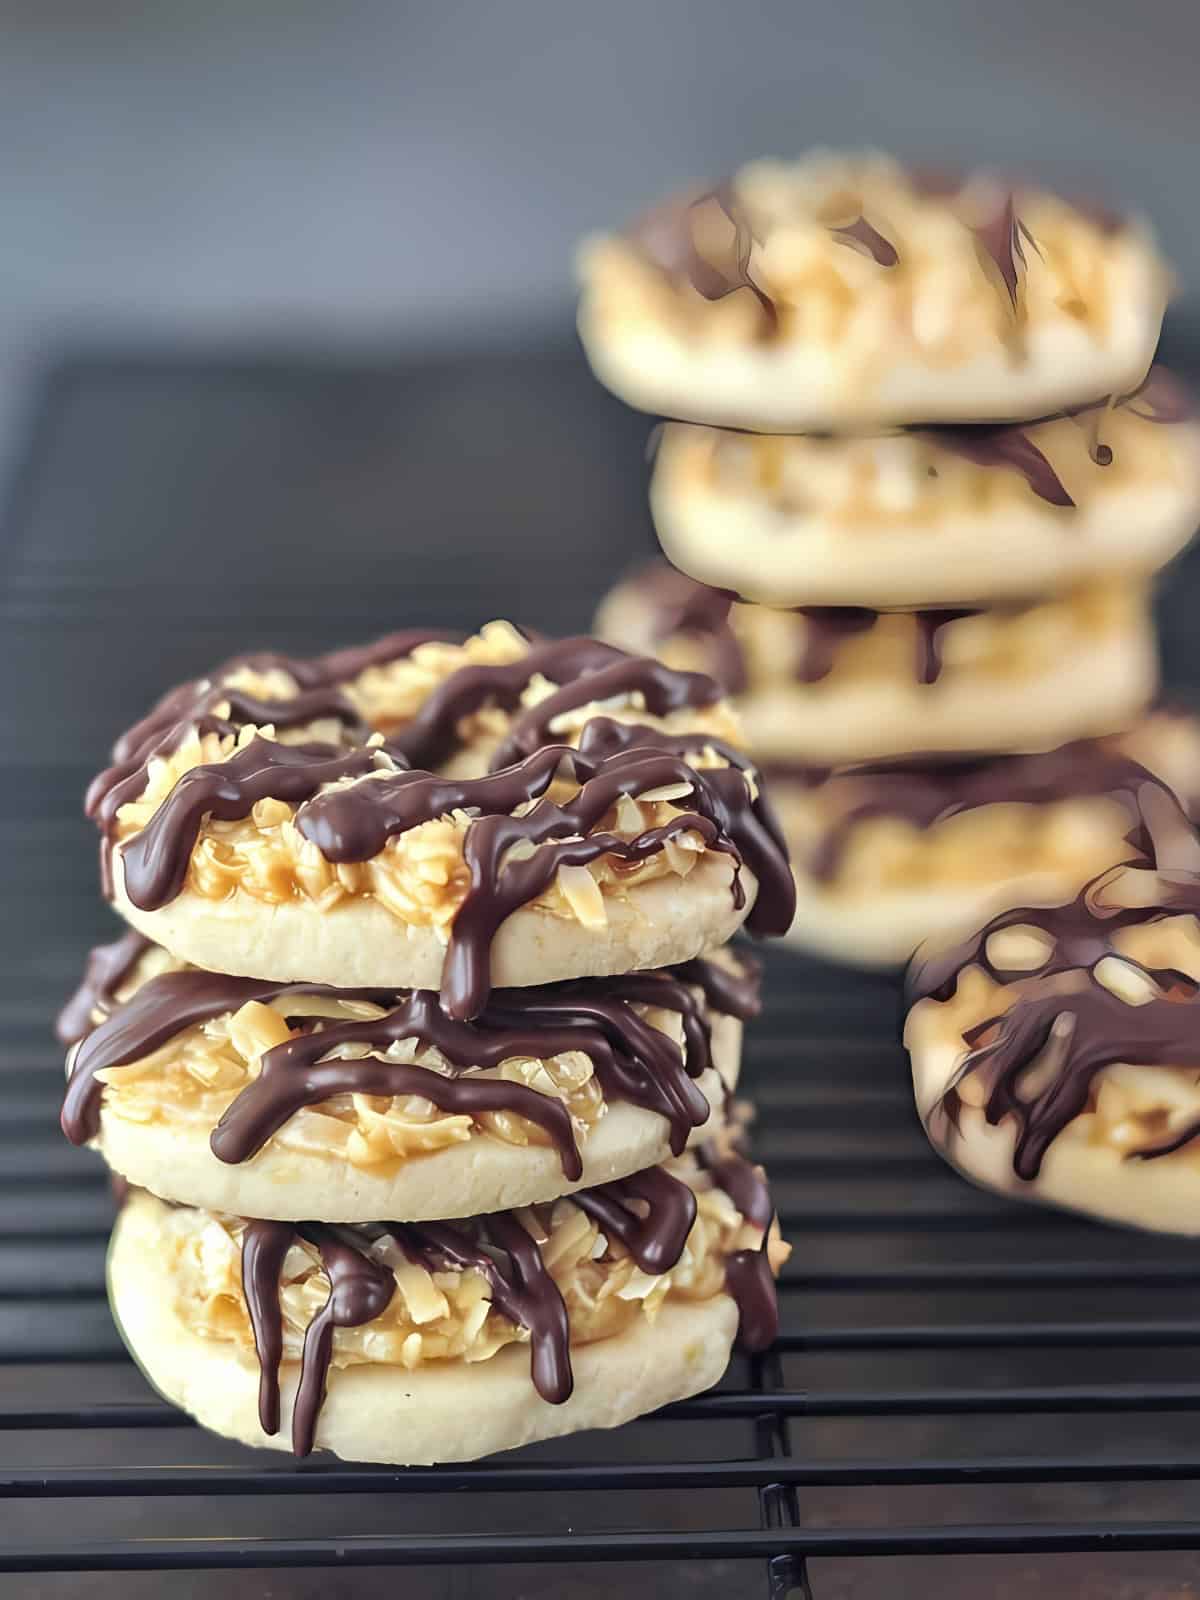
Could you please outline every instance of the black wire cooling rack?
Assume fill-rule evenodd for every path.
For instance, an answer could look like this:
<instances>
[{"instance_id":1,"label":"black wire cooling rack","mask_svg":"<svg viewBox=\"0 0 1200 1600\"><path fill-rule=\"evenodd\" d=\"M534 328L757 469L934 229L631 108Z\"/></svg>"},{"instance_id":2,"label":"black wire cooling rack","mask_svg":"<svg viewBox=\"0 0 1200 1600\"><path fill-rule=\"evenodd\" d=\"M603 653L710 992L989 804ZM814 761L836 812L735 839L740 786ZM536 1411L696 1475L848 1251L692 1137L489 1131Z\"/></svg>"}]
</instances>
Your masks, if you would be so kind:
<instances>
[{"instance_id":1,"label":"black wire cooling rack","mask_svg":"<svg viewBox=\"0 0 1200 1600\"><path fill-rule=\"evenodd\" d=\"M891 984L772 954L765 1019L750 1032L743 1085L759 1106L757 1138L795 1251L781 1286L783 1337L766 1357L737 1361L718 1390L615 1432L557 1441L476 1466L400 1471L256 1454L208 1436L155 1398L123 1353L103 1300L103 1250L111 1209L99 1164L62 1142L55 1125L62 1067L49 1040L50 1019L87 946L109 926L96 898L92 836L78 818L78 793L113 732L160 686L248 644L315 650L392 625L508 614L557 630L585 625L596 593L647 540L638 463L643 427L594 390L569 354L486 357L364 369L93 359L61 367L46 381L0 549L0 679L4 684L0 838L7 875L0 994L0 1589L11 1594L104 1600L194 1596L534 1600L552 1596L847 1597L1176 1595L1199 1589L1200 1274L1195 1246L1098 1227L985 1195L964 1185L929 1152L913 1115ZM1185 563L1168 615L1168 656L1177 682L1195 671L1186 629L1193 584Z\"/></svg>"}]
</instances>

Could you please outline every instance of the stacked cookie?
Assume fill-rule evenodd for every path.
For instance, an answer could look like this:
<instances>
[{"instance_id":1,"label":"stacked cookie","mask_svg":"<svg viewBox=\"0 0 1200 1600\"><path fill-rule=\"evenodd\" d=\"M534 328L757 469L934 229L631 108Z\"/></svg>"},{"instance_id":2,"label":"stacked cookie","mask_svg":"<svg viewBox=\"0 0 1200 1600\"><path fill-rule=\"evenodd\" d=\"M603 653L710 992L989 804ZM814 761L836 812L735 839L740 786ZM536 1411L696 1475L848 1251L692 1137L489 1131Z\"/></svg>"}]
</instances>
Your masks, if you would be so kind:
<instances>
[{"instance_id":1,"label":"stacked cookie","mask_svg":"<svg viewBox=\"0 0 1200 1600\"><path fill-rule=\"evenodd\" d=\"M744 715L750 751L767 768L792 849L799 889L794 941L849 961L902 962L922 938L1027 899L1056 898L1125 856L1144 765L1188 796L1200 796L1200 736L1189 716L1148 709L1158 682L1149 585L1200 521L1200 427L1178 382L1151 365L1169 284L1166 271L1140 227L1031 189L907 172L883 158L818 157L794 164L755 163L724 184L664 205L623 234L586 247L580 329L595 372L628 402L673 416L658 440L651 495L656 526L669 560L624 583L603 603L597 629L608 638L720 676Z\"/></svg>"},{"instance_id":2,"label":"stacked cookie","mask_svg":"<svg viewBox=\"0 0 1200 1600\"><path fill-rule=\"evenodd\" d=\"M753 1348L774 1337L774 1274L785 1255L761 1173L741 1153L734 1089L742 1023L758 1009L754 965L724 946L742 923L760 933L784 932L795 910L786 852L753 770L736 750L737 724L714 682L585 638L538 643L497 622L465 641L415 631L317 659L245 655L172 692L121 738L86 802L100 829L104 888L130 931L92 954L82 986L59 1020L71 1056L62 1126L74 1143L93 1143L128 1190L110 1250L110 1299L128 1345L154 1384L213 1429L246 1442L397 1463L459 1460L581 1428L612 1425L716 1381L738 1333Z\"/></svg>"}]
</instances>

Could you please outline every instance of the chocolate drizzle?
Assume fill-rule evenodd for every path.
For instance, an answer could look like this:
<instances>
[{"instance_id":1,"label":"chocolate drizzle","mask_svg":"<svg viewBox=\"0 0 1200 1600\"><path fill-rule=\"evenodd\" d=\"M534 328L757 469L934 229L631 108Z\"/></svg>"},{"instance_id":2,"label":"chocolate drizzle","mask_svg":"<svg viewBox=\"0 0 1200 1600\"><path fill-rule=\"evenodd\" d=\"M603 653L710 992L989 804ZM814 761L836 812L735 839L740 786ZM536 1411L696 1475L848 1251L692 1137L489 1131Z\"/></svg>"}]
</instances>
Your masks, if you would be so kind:
<instances>
[{"instance_id":1,"label":"chocolate drizzle","mask_svg":"<svg viewBox=\"0 0 1200 1600\"><path fill-rule=\"evenodd\" d=\"M717 1188L724 1190L741 1216L764 1233L759 1248L734 1250L726 1259L726 1286L739 1309L738 1341L751 1354L764 1350L776 1340L779 1323L777 1292L768 1252L769 1232L776 1214L763 1172L736 1149L723 1151L710 1142L700 1146L697 1157Z\"/></svg>"},{"instance_id":2,"label":"chocolate drizzle","mask_svg":"<svg viewBox=\"0 0 1200 1600\"><path fill-rule=\"evenodd\" d=\"M1097 741L1081 740L1047 752L958 762L897 765L879 763L839 771L834 777L817 770L797 776L813 785L828 781L850 797L826 828L807 861L808 872L821 883L835 878L854 830L862 822L875 817L896 817L923 831L957 814L996 804L1047 805L1082 796L1110 796L1126 806L1133 823L1141 823L1140 797L1143 785L1158 783L1141 764Z\"/></svg>"},{"instance_id":3,"label":"chocolate drizzle","mask_svg":"<svg viewBox=\"0 0 1200 1600\"><path fill-rule=\"evenodd\" d=\"M649 612L650 644L656 648L677 634L696 641L705 652L708 671L727 694L743 694L748 685L745 657L730 620L735 597L732 591L711 587L684 575L665 561L653 561L632 575L626 582Z\"/></svg>"},{"instance_id":4,"label":"chocolate drizzle","mask_svg":"<svg viewBox=\"0 0 1200 1600\"><path fill-rule=\"evenodd\" d=\"M420 1095L456 1115L508 1111L542 1127L559 1154L565 1178L576 1182L583 1169L570 1115L563 1101L507 1079L479 1079L478 1072L519 1056L543 1060L574 1050L588 1055L607 1102L625 1101L665 1117L675 1155L709 1116L709 1102L693 1081L713 1065L707 1017L692 988L701 987L712 1009L743 1016L757 1001L754 973L733 975L701 959L673 969L497 992L474 1023L453 1023L441 1009L436 994L427 991L368 996L388 1008L380 1018L308 1028L262 1054L257 1074L228 1106L210 1140L214 1156L233 1165L250 1159L302 1108L345 1094ZM252 999L265 1003L293 994L339 995L319 984L275 983L192 970L153 977L86 1038L75 1055L62 1114L63 1132L78 1145L98 1134L103 1071L143 1059L190 1027L233 1012ZM403 1039L439 1050L450 1072L386 1059L387 1046ZM643 1005L676 1012L682 1021L683 1049L634 1009ZM327 1057L340 1048L364 1046L378 1054ZM368 998L362 991L341 991L348 998Z\"/></svg>"},{"instance_id":5,"label":"chocolate drizzle","mask_svg":"<svg viewBox=\"0 0 1200 1600\"><path fill-rule=\"evenodd\" d=\"M799 607L795 610L805 618L804 642L796 669L797 679L806 684L820 682L833 670L838 649L845 640L872 629L879 620L880 612L858 607ZM943 665L940 644L941 629L955 621L978 614L977 608L925 608L902 613L912 617L916 631L914 670L917 681L924 686L939 680Z\"/></svg>"},{"instance_id":6,"label":"chocolate drizzle","mask_svg":"<svg viewBox=\"0 0 1200 1600\"><path fill-rule=\"evenodd\" d=\"M83 980L59 1013L56 1023L56 1034L61 1043L68 1046L75 1044L93 1029L93 1012L110 1012L116 1004L115 992L131 974L143 954L150 946L150 941L135 929L128 929L114 941L94 947L87 959Z\"/></svg>"},{"instance_id":7,"label":"chocolate drizzle","mask_svg":"<svg viewBox=\"0 0 1200 1600\"><path fill-rule=\"evenodd\" d=\"M1139 1005L1128 1004L1089 975L1085 990L1023 996L1011 1009L972 1028L964 1036L971 1049L946 1088L941 1102L944 1114L955 1125L959 1114L958 1087L966 1076L977 1076L986 1088L985 1115L992 1125L1011 1117L1017 1129L1012 1165L1019 1179L1036 1179L1047 1149L1068 1123L1087 1109L1094 1077L1105 1068L1117 1064L1200 1068L1200 995L1195 984L1170 973L1151 973L1169 992ZM1169 1152L1196 1135L1200 1127L1194 1124L1185 1134L1135 1153L1147 1159ZM1024 1087L1029 1068L1045 1067L1048 1083L1034 1090Z\"/></svg>"},{"instance_id":8,"label":"chocolate drizzle","mask_svg":"<svg viewBox=\"0 0 1200 1600\"><path fill-rule=\"evenodd\" d=\"M304 1339L299 1378L293 1409L292 1438L294 1455L305 1457L313 1447L317 1418L324 1399L336 1328L356 1328L376 1319L387 1309L397 1287L392 1271L338 1238L328 1227L304 1224L299 1231L318 1247L330 1288L326 1302L309 1324Z\"/></svg>"},{"instance_id":9,"label":"chocolate drizzle","mask_svg":"<svg viewBox=\"0 0 1200 1600\"><path fill-rule=\"evenodd\" d=\"M1016 216L1014 194L1010 189L997 211L983 223L975 226L972 231L979 246L996 268L1004 284L1014 312L1018 306L1019 268L1027 265L1022 244L1023 238L1033 242L1027 231Z\"/></svg>"},{"instance_id":10,"label":"chocolate drizzle","mask_svg":"<svg viewBox=\"0 0 1200 1600\"><path fill-rule=\"evenodd\" d=\"M1075 503L1046 457L1020 427L964 424L951 427L925 428L918 430L936 446L983 467L1007 467L1019 472L1034 494L1051 505L1066 508L1074 507Z\"/></svg>"},{"instance_id":11,"label":"chocolate drizzle","mask_svg":"<svg viewBox=\"0 0 1200 1600\"><path fill-rule=\"evenodd\" d=\"M180 685L164 695L148 714L119 737L113 748L113 764L94 780L85 799L85 814L97 817L103 827L110 827L121 804L137 798L145 786L145 768L152 757L172 754L193 727L200 733L234 734L245 725L291 729L329 718L343 724L347 738L361 743L370 731L342 689L370 667L385 665L408 656L423 643L455 640L460 636L429 630L410 629L396 632L363 646L348 648L314 658L293 657L271 652L246 653L224 662L210 676ZM228 679L244 669L255 673L284 672L297 686L298 692L289 698L263 699L228 683ZM220 717L213 716L214 708L225 703L228 710Z\"/></svg>"},{"instance_id":12,"label":"chocolate drizzle","mask_svg":"<svg viewBox=\"0 0 1200 1600\"><path fill-rule=\"evenodd\" d=\"M707 301L718 301L743 288L750 291L761 309L766 327L772 331L778 324L778 310L773 300L750 275L750 262L754 241L753 231L730 179L702 191L670 199L638 218L626 236L648 263L670 279L686 282ZM732 229L732 240L718 252L702 248L696 237L704 210L715 210Z\"/></svg>"},{"instance_id":13,"label":"chocolate drizzle","mask_svg":"<svg viewBox=\"0 0 1200 1600\"><path fill-rule=\"evenodd\" d=\"M241 1280L260 1366L258 1412L261 1429L269 1436L278 1432L280 1421L279 1371L283 1350L283 1323L278 1289L282 1266L295 1234L292 1225L276 1221L252 1219L247 1222L243 1236Z\"/></svg>"},{"instance_id":14,"label":"chocolate drizzle","mask_svg":"<svg viewBox=\"0 0 1200 1600\"><path fill-rule=\"evenodd\" d=\"M248 1221L242 1243L242 1282L260 1367L259 1417L266 1434L278 1432L280 1417L279 1371L283 1345L280 1275L289 1246L298 1236L316 1247L331 1285L329 1298L305 1331L293 1417L292 1442L297 1457L310 1453L332 1358L334 1329L367 1324L388 1309L396 1282L381 1253L391 1244L408 1260L433 1272L475 1270L486 1279L493 1309L530 1335L530 1378L537 1393L549 1404L563 1404L573 1392L568 1311L561 1292L545 1265L539 1245L513 1212L499 1212L464 1223L392 1223L370 1231L321 1225ZM629 1251L636 1264L653 1277L671 1271L682 1256L696 1213L696 1197L690 1186L659 1168L572 1195L568 1198ZM739 1337L748 1350L763 1350L778 1332L777 1302L764 1236L762 1249L733 1251L726 1259L726 1285L739 1307ZM762 1175L738 1155L712 1164L712 1178L753 1225L768 1228L774 1215Z\"/></svg>"},{"instance_id":15,"label":"chocolate drizzle","mask_svg":"<svg viewBox=\"0 0 1200 1600\"><path fill-rule=\"evenodd\" d=\"M838 649L848 639L871 629L878 620L879 612L859 607L796 607L805 622L803 642L795 671L797 679L807 685L822 681L832 670Z\"/></svg>"},{"instance_id":16,"label":"chocolate drizzle","mask_svg":"<svg viewBox=\"0 0 1200 1600\"><path fill-rule=\"evenodd\" d=\"M925 998L947 999L953 994L959 973L970 966L980 966L995 983L1006 985L1030 974L996 969L986 953L991 934L1014 925L1035 925L1052 939L1055 952L1037 971L1039 978L1093 965L1109 951L1112 931L1157 920L1165 915L1200 913L1200 839L1175 796L1158 780L1144 772L1132 795L1141 823L1133 845L1156 873L1156 903L1129 907L1113 903L1106 894L1111 877L1125 868L1112 869L1089 883L1074 900L1060 906L1012 908L997 915L980 932L940 950L916 956L908 970L904 989L908 1008Z\"/></svg>"},{"instance_id":17,"label":"chocolate drizzle","mask_svg":"<svg viewBox=\"0 0 1200 1600\"><path fill-rule=\"evenodd\" d=\"M443 1223L393 1225L392 1234L408 1257L435 1271L454 1268L478 1270L492 1289L492 1302L499 1313L530 1332L532 1384L543 1399L552 1404L564 1403L574 1390L569 1351L569 1324L565 1303L555 1281L546 1269L536 1242L512 1213L500 1212L481 1220L482 1243L476 1243L464 1229Z\"/></svg>"},{"instance_id":18,"label":"chocolate drizzle","mask_svg":"<svg viewBox=\"0 0 1200 1600\"><path fill-rule=\"evenodd\" d=\"M581 740L581 749L546 745L516 765L480 779L449 780L409 771L317 796L298 811L297 827L333 863L371 860L391 838L429 818L460 808L480 812L467 831L462 848L470 885L452 926L441 987L444 1006L450 1016L463 1021L479 1013L487 998L492 940L507 917L548 889L561 865L584 865L606 855L631 865L660 852L669 840L687 832L698 834L707 848L732 859L735 905L744 903L738 867L744 861L759 883L758 897L746 923L754 933L785 932L794 907L794 888L779 834L759 800L752 801L747 778L735 767L697 771L670 750L636 746L594 760ZM630 839L594 828L622 795L635 796L675 783L689 786L689 809ZM544 796L562 766L572 771L581 788L561 806ZM512 860L516 845L534 845L533 854ZM537 802L519 816L510 813L528 802Z\"/></svg>"},{"instance_id":19,"label":"chocolate drizzle","mask_svg":"<svg viewBox=\"0 0 1200 1600\"><path fill-rule=\"evenodd\" d=\"M325 744L285 745L256 737L225 761L193 767L183 773L144 828L122 846L125 889L130 901L142 911L157 910L177 896L183 888L192 851L205 817L228 821L247 817L258 802L268 798L295 804L311 799L323 785L349 777L360 777L375 768L375 751L367 748L346 752Z\"/></svg>"},{"instance_id":20,"label":"chocolate drizzle","mask_svg":"<svg viewBox=\"0 0 1200 1600\"><path fill-rule=\"evenodd\" d=\"M1015 1125L1013 1172L1026 1182L1037 1178L1047 1149L1070 1122L1088 1108L1094 1077L1113 1064L1200 1068L1200 988L1190 976L1175 971L1143 969L1152 991L1142 1004L1131 1004L1109 990L1096 975L1099 962L1116 954L1114 932L1180 914L1200 916L1200 842L1169 790L1147 778L1137 793L1144 830L1144 849L1155 865L1134 870L1154 883L1153 903L1123 904L1110 892L1130 869L1116 868L1089 883L1074 900L1061 906L1015 908L996 917L978 934L945 951L913 961L906 983L908 1005L927 999L948 1000L965 968L977 966L997 985L1024 984L1013 1005L964 1032L968 1051L930 1114L931 1135L943 1140L958 1129L962 1110L961 1083L976 1076L984 1088L984 1114L993 1126L1008 1118ZM1017 926L1038 928L1050 941L1044 961L1032 970L996 968L988 944L996 932ZM1200 1118L1187 1129L1130 1153L1147 1160L1171 1152L1200 1133Z\"/></svg>"},{"instance_id":21,"label":"chocolate drizzle","mask_svg":"<svg viewBox=\"0 0 1200 1600\"><path fill-rule=\"evenodd\" d=\"M899 255L893 244L860 215L855 221L848 225L834 228L830 230L839 242L859 248L881 267L890 268L898 265Z\"/></svg>"},{"instance_id":22,"label":"chocolate drizzle","mask_svg":"<svg viewBox=\"0 0 1200 1600\"><path fill-rule=\"evenodd\" d=\"M660 1168L651 1168L627 1178L578 1192L572 1197L576 1205L624 1245L639 1267L650 1276L669 1271L679 1260L696 1217L697 1205L695 1193L689 1186ZM645 1206L644 1216L633 1208L639 1202Z\"/></svg>"}]
</instances>

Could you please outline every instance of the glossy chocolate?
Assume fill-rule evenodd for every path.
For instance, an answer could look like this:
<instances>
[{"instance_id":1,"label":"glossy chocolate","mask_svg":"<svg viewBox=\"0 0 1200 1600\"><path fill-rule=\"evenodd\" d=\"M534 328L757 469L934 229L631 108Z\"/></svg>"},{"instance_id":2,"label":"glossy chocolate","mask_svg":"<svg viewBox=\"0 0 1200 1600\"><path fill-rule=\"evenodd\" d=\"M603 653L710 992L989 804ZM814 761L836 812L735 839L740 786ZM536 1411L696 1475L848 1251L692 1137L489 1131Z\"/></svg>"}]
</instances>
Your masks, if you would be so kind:
<instances>
[{"instance_id":1,"label":"glossy chocolate","mask_svg":"<svg viewBox=\"0 0 1200 1600\"><path fill-rule=\"evenodd\" d=\"M94 1028L94 1012L110 1013L116 1004L115 993L130 976L141 957L150 946L150 941L135 929L128 929L114 941L96 946L89 954L81 983L61 1010L56 1020L56 1036L66 1046L74 1045Z\"/></svg>"},{"instance_id":2,"label":"glossy chocolate","mask_svg":"<svg viewBox=\"0 0 1200 1600\"><path fill-rule=\"evenodd\" d=\"M501 1212L462 1223L392 1223L371 1231L314 1224L247 1223L242 1245L242 1281L260 1366L259 1420L267 1434L278 1432L280 1412L279 1372L283 1335L279 1280L287 1249L298 1235L317 1247L331 1286L328 1300L306 1329L291 1433L294 1453L302 1457L311 1451L332 1357L334 1329L366 1325L387 1310L395 1288L394 1275L381 1258L379 1246L390 1240L407 1259L431 1271L476 1270L487 1280L496 1312L530 1333L532 1385L545 1402L561 1405L573 1393L569 1320L564 1299L542 1258L541 1249L514 1212ZM681 1258L696 1212L696 1198L690 1187L659 1168L576 1194L568 1198L628 1249L635 1262L651 1276L669 1272ZM778 1324L777 1302L764 1239L763 1249L733 1251L726 1260L726 1285L739 1308L739 1336L748 1350L762 1350L774 1339ZM761 1176L737 1155L713 1164L713 1179L739 1205L738 1194L750 1197L757 1217L774 1215Z\"/></svg>"},{"instance_id":3,"label":"glossy chocolate","mask_svg":"<svg viewBox=\"0 0 1200 1600\"><path fill-rule=\"evenodd\" d=\"M1140 797L1143 784L1160 784L1142 765L1099 741L1081 740L1047 752L947 762L895 764L881 763L840 770L831 777L825 768L778 773L814 787L829 780L834 791L843 791L849 800L836 806L806 864L809 874L823 884L837 876L853 833L864 820L891 816L923 831L958 814L997 804L1051 805L1082 797L1110 796L1126 807L1132 827L1141 827Z\"/></svg>"},{"instance_id":4,"label":"glossy chocolate","mask_svg":"<svg viewBox=\"0 0 1200 1600\"><path fill-rule=\"evenodd\" d=\"M302 1108L344 1094L419 1095L450 1112L477 1116L500 1110L520 1115L541 1128L556 1146L566 1179L576 1181L583 1170L571 1118L563 1101L507 1079L479 1079L478 1072L518 1056L542 1060L575 1050L588 1055L607 1102L627 1102L663 1116L669 1124L671 1148L677 1155L709 1114L709 1102L693 1081L713 1065L708 1018L692 987L700 987L710 1008L744 1016L757 1005L757 980L751 971L733 974L700 959L678 968L494 993L486 1010L472 1023L453 1022L440 1008L437 995L422 990L389 996L345 991L346 998L369 998L388 1008L379 1019L308 1027L262 1055L258 1073L229 1104L211 1138L214 1155L233 1165L250 1159ZM98 1134L103 1085L99 1073L147 1057L189 1027L232 1013L252 999L265 1003L290 995L339 993L315 984L280 984L192 970L153 977L84 1039L73 1059L62 1115L63 1132L78 1145ZM387 1046L403 1039L439 1050L451 1072L386 1059ZM640 1015L637 1006L657 1007L680 1016L684 1049ZM370 1049L369 1055L337 1056L332 1052L349 1047Z\"/></svg>"}]
</instances>

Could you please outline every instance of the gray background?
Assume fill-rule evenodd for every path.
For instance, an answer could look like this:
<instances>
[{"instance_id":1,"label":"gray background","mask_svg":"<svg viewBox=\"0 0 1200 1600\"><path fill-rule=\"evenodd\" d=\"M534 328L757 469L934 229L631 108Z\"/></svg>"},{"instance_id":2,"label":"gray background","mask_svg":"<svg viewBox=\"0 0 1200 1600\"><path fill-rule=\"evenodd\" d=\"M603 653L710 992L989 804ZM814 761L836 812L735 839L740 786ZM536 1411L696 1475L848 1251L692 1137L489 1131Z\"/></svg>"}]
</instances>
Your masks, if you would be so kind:
<instances>
[{"instance_id":1,"label":"gray background","mask_svg":"<svg viewBox=\"0 0 1200 1600\"><path fill-rule=\"evenodd\" d=\"M779 5L647 0L384 3L380 0L161 0L0 0L0 426L11 427L31 358L80 341L154 340L386 348L526 335L567 322L572 244L584 229L626 216L663 186L684 177L717 173L753 153L791 153L812 142L883 144L906 154L1019 164L1151 212L1186 276L1200 269L1200 217L1194 203L1197 0L1016 0L989 5L943 0L841 0Z\"/></svg>"}]
</instances>

